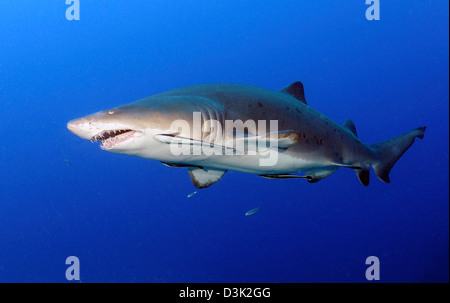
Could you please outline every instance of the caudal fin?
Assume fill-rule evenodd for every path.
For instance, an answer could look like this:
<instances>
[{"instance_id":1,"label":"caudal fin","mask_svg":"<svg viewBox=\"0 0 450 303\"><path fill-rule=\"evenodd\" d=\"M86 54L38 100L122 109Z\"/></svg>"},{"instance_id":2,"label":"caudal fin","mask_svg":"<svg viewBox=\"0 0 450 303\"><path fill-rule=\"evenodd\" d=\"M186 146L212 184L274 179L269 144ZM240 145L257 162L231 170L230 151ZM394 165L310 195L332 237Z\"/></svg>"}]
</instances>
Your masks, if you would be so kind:
<instances>
[{"instance_id":1,"label":"caudal fin","mask_svg":"<svg viewBox=\"0 0 450 303\"><path fill-rule=\"evenodd\" d=\"M375 144L370 146L374 151L376 156L375 160L372 165L376 174L378 178L387 183L390 183L389 173L392 168L397 161L406 151L413 143L416 137L423 139L426 127L420 127L409 132L380 143Z\"/></svg>"}]
</instances>

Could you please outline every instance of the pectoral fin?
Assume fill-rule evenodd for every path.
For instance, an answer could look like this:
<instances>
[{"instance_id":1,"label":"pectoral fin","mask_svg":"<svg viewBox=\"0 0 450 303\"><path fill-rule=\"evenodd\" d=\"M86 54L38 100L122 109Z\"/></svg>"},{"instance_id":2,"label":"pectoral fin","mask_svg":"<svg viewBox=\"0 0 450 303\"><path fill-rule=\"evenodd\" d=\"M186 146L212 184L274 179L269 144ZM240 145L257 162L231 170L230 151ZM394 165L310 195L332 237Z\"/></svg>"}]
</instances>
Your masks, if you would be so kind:
<instances>
[{"instance_id":1,"label":"pectoral fin","mask_svg":"<svg viewBox=\"0 0 450 303\"><path fill-rule=\"evenodd\" d=\"M225 174L226 170L205 169L195 168L188 168L189 174L193 183L196 188L205 188L219 181L222 177Z\"/></svg>"}]
</instances>

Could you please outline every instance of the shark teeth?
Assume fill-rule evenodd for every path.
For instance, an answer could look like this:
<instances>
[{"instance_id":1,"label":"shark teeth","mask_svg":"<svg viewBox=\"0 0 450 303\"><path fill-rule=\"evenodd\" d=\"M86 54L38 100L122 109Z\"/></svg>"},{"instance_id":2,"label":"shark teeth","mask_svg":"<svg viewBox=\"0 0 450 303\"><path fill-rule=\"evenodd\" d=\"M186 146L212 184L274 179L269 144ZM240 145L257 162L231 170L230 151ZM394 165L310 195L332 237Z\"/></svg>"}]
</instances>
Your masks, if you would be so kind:
<instances>
[{"instance_id":1,"label":"shark teeth","mask_svg":"<svg viewBox=\"0 0 450 303\"><path fill-rule=\"evenodd\" d=\"M107 139L113 138L122 134L133 131L129 129L125 129L127 130L115 130L105 131L91 138L90 142L100 142L104 143Z\"/></svg>"},{"instance_id":2,"label":"shark teeth","mask_svg":"<svg viewBox=\"0 0 450 303\"><path fill-rule=\"evenodd\" d=\"M115 146L115 145L123 142L133 137L136 132L132 130L128 129L124 129L122 130L113 130L105 131L95 136L90 139L91 142L101 142L100 148L104 150L108 150Z\"/></svg>"}]
</instances>

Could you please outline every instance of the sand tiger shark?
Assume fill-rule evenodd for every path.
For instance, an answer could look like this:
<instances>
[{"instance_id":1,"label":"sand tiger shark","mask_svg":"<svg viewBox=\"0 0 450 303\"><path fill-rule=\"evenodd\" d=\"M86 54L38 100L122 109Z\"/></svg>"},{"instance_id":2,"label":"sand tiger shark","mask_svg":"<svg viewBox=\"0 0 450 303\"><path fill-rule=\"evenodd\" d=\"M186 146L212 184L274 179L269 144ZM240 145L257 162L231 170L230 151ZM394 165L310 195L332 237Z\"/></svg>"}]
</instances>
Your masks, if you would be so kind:
<instances>
[{"instance_id":1,"label":"sand tiger shark","mask_svg":"<svg viewBox=\"0 0 450 303\"><path fill-rule=\"evenodd\" d=\"M197 85L180 88L161 93L124 105L102 111L68 122L67 126L70 131L84 139L100 142L100 147L107 151L157 160L170 167L182 167L187 169L195 188L205 188L219 181L227 170L256 174L269 179L303 178L312 183L325 178L341 167L353 169L362 184L368 186L370 166L380 180L389 183L389 172L396 162L413 143L416 137L423 138L426 127L420 127L378 144L368 145L359 140L354 123L348 119L340 125L307 105L302 82L296 82L278 91L247 85L226 83ZM275 160L269 163L262 163L270 157ZM226 124L232 120L231 127Z\"/></svg>"}]
</instances>

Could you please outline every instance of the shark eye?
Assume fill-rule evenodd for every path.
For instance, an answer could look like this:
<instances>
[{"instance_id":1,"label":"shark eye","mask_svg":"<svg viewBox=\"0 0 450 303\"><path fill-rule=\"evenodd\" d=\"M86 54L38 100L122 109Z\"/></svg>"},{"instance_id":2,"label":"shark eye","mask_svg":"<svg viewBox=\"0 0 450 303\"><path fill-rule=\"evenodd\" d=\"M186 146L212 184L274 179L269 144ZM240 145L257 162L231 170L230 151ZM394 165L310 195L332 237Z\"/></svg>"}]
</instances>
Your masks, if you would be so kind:
<instances>
[{"instance_id":1,"label":"shark eye","mask_svg":"<svg viewBox=\"0 0 450 303\"><path fill-rule=\"evenodd\" d=\"M117 109L113 109L109 111L108 110L108 114L112 115L116 113L118 110Z\"/></svg>"}]
</instances>

